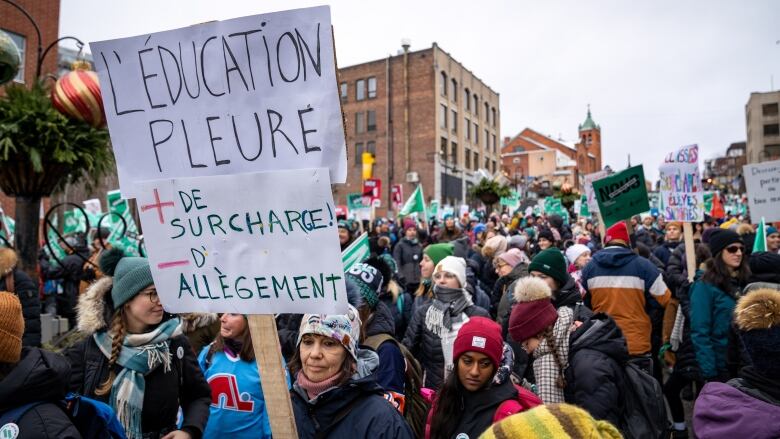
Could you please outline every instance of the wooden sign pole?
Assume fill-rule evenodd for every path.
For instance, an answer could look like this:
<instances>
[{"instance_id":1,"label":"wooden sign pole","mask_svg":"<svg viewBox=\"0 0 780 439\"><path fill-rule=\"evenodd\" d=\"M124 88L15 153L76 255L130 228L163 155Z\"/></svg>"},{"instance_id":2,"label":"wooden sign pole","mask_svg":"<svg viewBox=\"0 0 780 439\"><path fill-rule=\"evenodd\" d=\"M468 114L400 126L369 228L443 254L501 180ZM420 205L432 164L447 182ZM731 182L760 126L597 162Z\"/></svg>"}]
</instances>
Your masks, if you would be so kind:
<instances>
[{"instance_id":1,"label":"wooden sign pole","mask_svg":"<svg viewBox=\"0 0 780 439\"><path fill-rule=\"evenodd\" d=\"M265 406L268 412L271 430L274 438L297 439L297 432L290 394L287 383L281 350L274 315L247 315L256 360L261 380L261 384L265 401Z\"/></svg>"},{"instance_id":2,"label":"wooden sign pole","mask_svg":"<svg viewBox=\"0 0 780 439\"><path fill-rule=\"evenodd\" d=\"M688 275L688 280L692 282L694 278L696 269L695 256L695 252L693 234L692 224L689 222L683 222L683 231L684 241L686 256L686 260Z\"/></svg>"}]
</instances>

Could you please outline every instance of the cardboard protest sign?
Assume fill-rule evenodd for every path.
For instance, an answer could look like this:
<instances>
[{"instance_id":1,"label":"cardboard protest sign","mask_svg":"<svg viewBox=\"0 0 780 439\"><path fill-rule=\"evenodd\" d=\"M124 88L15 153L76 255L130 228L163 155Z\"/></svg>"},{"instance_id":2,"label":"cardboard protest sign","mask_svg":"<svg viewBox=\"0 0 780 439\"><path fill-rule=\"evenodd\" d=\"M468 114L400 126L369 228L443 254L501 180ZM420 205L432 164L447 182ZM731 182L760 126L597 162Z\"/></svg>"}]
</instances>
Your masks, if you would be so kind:
<instances>
[{"instance_id":1,"label":"cardboard protest sign","mask_svg":"<svg viewBox=\"0 0 780 439\"><path fill-rule=\"evenodd\" d=\"M756 164L743 165L743 174L745 178L750 216L754 223L763 218L768 222L780 221L780 207L777 206L780 201L780 160L773 161ZM732 207L732 213L737 213L740 209Z\"/></svg>"},{"instance_id":2,"label":"cardboard protest sign","mask_svg":"<svg viewBox=\"0 0 780 439\"><path fill-rule=\"evenodd\" d=\"M125 253L136 256L139 255L138 248L138 230L128 204L128 201L122 198L119 190L108 191L106 196L108 208L111 213L102 220L101 227L107 227L111 231L108 240L112 245L117 245L124 249Z\"/></svg>"},{"instance_id":3,"label":"cardboard protest sign","mask_svg":"<svg viewBox=\"0 0 780 439\"><path fill-rule=\"evenodd\" d=\"M329 7L323 6L205 23L178 29L126 38L90 43L99 79L123 197L134 198L141 195L141 180L220 175L283 169L327 168L334 183L345 183L347 168L343 123L336 83L334 54Z\"/></svg>"},{"instance_id":4,"label":"cardboard protest sign","mask_svg":"<svg viewBox=\"0 0 780 439\"><path fill-rule=\"evenodd\" d=\"M366 206L376 207L380 207L381 203L381 200L380 196L381 192L381 180L377 179L368 179L363 181L363 190L362 188L363 204Z\"/></svg>"},{"instance_id":5,"label":"cardboard protest sign","mask_svg":"<svg viewBox=\"0 0 780 439\"><path fill-rule=\"evenodd\" d=\"M593 189L593 182L608 176L608 172L605 170L601 170L584 176L584 187L585 195L587 199L587 205L589 212L597 214L599 213L599 209Z\"/></svg>"},{"instance_id":6,"label":"cardboard protest sign","mask_svg":"<svg viewBox=\"0 0 780 439\"><path fill-rule=\"evenodd\" d=\"M701 181L698 164L699 154L698 145L689 145L681 148L665 156L664 162L659 168L660 190L660 213L669 221L699 222L704 220L704 194L702 190Z\"/></svg>"},{"instance_id":7,"label":"cardboard protest sign","mask_svg":"<svg viewBox=\"0 0 780 439\"><path fill-rule=\"evenodd\" d=\"M392 209L397 210L402 206L404 202L403 197L403 184L395 184L391 186L391 193Z\"/></svg>"},{"instance_id":8,"label":"cardboard protest sign","mask_svg":"<svg viewBox=\"0 0 780 439\"><path fill-rule=\"evenodd\" d=\"M593 182L593 187L601 216L606 227L635 215L649 210L649 205L642 164Z\"/></svg>"},{"instance_id":9,"label":"cardboard protest sign","mask_svg":"<svg viewBox=\"0 0 780 439\"><path fill-rule=\"evenodd\" d=\"M513 207L514 208L520 204L518 192L514 190L512 190L510 196L508 197L501 197L500 200L500 205L503 206Z\"/></svg>"},{"instance_id":10,"label":"cardboard protest sign","mask_svg":"<svg viewBox=\"0 0 780 439\"><path fill-rule=\"evenodd\" d=\"M141 183L138 201L152 273L164 307L168 312L225 312L247 314L299 313L313 312L335 314L346 312L346 298L336 221L327 168L148 181ZM235 187L250 189L236 192Z\"/></svg>"}]
</instances>

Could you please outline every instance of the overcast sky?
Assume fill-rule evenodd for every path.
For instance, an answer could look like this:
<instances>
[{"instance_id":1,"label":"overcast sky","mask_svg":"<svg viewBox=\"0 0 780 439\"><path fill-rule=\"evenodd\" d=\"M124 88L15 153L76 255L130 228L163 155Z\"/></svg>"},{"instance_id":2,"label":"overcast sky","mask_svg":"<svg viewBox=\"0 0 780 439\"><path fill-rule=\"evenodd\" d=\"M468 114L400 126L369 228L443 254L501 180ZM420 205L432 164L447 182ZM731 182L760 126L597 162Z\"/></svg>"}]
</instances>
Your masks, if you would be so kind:
<instances>
[{"instance_id":1,"label":"overcast sky","mask_svg":"<svg viewBox=\"0 0 780 439\"><path fill-rule=\"evenodd\" d=\"M500 94L501 136L513 136L526 127L557 137L577 139L577 125L585 119L586 107L590 102L595 121L601 125L604 163L616 169L625 168L629 152L632 164L643 163L648 178L657 178L657 167L665 153L685 144L699 143L704 159L722 154L731 142L746 140L744 107L752 91L769 92L772 74L776 90L780 84L780 0L727 1L513 1L338 1L331 4L339 66L347 66L397 53L402 37L411 39L412 51L429 47L434 41ZM323 1L138 0L117 2L101 0L61 0L60 34L76 36L86 42L124 37L187 26L200 22L323 4Z\"/></svg>"}]
</instances>

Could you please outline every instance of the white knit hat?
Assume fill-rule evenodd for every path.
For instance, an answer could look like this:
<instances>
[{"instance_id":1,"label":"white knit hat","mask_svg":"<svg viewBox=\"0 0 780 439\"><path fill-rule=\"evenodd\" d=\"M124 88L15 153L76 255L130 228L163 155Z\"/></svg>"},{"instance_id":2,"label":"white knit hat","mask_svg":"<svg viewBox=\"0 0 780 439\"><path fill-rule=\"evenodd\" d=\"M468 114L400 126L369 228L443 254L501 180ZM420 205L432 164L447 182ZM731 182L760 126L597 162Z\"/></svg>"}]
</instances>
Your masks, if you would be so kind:
<instances>
[{"instance_id":1,"label":"white knit hat","mask_svg":"<svg viewBox=\"0 0 780 439\"><path fill-rule=\"evenodd\" d=\"M434 270L434 274L442 271L451 273L455 275L460 283L460 287L463 288L466 286L466 263L464 259L460 257L451 256L447 256L437 264Z\"/></svg>"},{"instance_id":2,"label":"white knit hat","mask_svg":"<svg viewBox=\"0 0 780 439\"><path fill-rule=\"evenodd\" d=\"M590 249L586 245L580 244L574 244L567 249L565 253L569 264L574 264L579 257L586 252L590 252Z\"/></svg>"}]
</instances>

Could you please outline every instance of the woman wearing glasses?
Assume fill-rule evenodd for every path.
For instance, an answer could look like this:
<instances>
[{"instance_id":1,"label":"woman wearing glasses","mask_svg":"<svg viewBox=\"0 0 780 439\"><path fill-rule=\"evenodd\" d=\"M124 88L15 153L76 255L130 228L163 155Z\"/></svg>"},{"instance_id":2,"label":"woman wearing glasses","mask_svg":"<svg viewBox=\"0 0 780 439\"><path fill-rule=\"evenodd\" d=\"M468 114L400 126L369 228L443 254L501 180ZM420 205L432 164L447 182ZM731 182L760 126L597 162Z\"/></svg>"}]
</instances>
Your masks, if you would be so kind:
<instances>
[{"instance_id":1,"label":"woman wearing glasses","mask_svg":"<svg viewBox=\"0 0 780 439\"><path fill-rule=\"evenodd\" d=\"M79 299L78 312L78 329L90 335L66 352L72 369L70 390L110 404L114 409L129 438L189 439L201 437L208 418L211 391L200 370L195 355L182 331L180 320L165 313L153 282L148 260L144 258L124 256L121 250L113 249L101 255L100 270L107 275L94 283ZM180 427L176 426L179 406L183 412L183 420Z\"/></svg>"},{"instance_id":2,"label":"woman wearing glasses","mask_svg":"<svg viewBox=\"0 0 780 439\"><path fill-rule=\"evenodd\" d=\"M446 256L433 269L433 300L416 309L406 333L403 343L420 362L425 372L425 387L437 389L447 375L453 369L453 345L459 329L473 316L489 317L487 311L473 304L471 296L464 288L466 284L466 263L462 257Z\"/></svg>"},{"instance_id":3,"label":"woman wearing glasses","mask_svg":"<svg viewBox=\"0 0 780 439\"><path fill-rule=\"evenodd\" d=\"M737 233L729 230L718 229L709 238L709 245L712 257L706 261L704 272L698 272L690 294L690 307L691 339L703 379L707 381L726 381L730 378L727 365L728 344L733 312L738 298L750 275L744 244Z\"/></svg>"}]
</instances>

